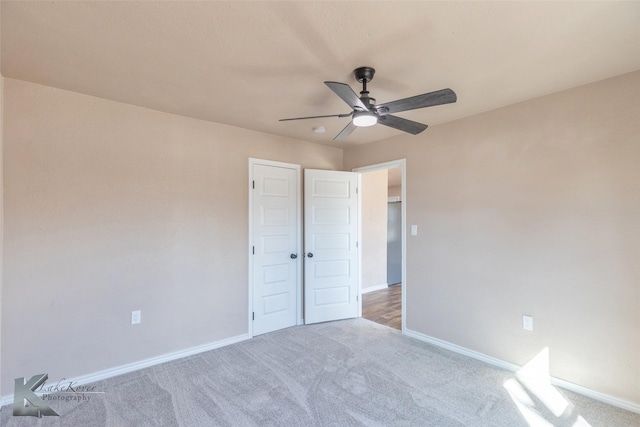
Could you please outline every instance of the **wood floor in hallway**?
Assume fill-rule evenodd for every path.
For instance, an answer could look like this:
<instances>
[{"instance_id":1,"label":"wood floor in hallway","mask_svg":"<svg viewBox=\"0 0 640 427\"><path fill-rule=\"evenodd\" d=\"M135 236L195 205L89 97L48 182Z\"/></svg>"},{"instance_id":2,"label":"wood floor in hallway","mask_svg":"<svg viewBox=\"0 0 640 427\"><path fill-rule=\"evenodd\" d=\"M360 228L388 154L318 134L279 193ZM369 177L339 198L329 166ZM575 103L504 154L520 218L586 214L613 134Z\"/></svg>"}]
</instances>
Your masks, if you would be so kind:
<instances>
[{"instance_id":1,"label":"wood floor in hallway","mask_svg":"<svg viewBox=\"0 0 640 427\"><path fill-rule=\"evenodd\" d=\"M363 294L362 317L380 324L400 330L402 327L402 308L401 304L402 298L402 288L401 284L396 284L382 290L367 293Z\"/></svg>"}]
</instances>

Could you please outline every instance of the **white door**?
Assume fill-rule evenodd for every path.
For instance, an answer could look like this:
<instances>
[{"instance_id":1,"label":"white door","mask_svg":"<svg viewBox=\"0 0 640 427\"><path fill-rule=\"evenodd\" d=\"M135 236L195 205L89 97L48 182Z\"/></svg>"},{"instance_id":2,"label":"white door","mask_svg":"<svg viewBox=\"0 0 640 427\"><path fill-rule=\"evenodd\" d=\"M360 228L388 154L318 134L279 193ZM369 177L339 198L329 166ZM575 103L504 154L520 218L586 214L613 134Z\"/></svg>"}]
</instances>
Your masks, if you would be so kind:
<instances>
[{"instance_id":1,"label":"white door","mask_svg":"<svg viewBox=\"0 0 640 427\"><path fill-rule=\"evenodd\" d=\"M305 324L357 317L358 308L357 255L357 173L345 172L305 169L305 280L304 284L305 296Z\"/></svg>"},{"instance_id":2,"label":"white door","mask_svg":"<svg viewBox=\"0 0 640 427\"><path fill-rule=\"evenodd\" d=\"M253 163L252 168L252 215L251 258L253 306L253 336L296 325L299 258L297 253L298 241L298 169Z\"/></svg>"}]
</instances>

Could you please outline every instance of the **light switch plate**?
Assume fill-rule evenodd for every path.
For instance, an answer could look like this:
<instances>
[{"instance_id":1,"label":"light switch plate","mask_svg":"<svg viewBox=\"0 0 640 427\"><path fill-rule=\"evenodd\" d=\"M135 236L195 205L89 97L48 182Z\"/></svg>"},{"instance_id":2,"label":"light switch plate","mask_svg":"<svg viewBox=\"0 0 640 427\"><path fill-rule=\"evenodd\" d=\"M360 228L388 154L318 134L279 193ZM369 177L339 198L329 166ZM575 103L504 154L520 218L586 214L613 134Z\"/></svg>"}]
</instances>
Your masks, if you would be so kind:
<instances>
[{"instance_id":1,"label":"light switch plate","mask_svg":"<svg viewBox=\"0 0 640 427\"><path fill-rule=\"evenodd\" d=\"M525 330L532 331L533 329L533 321L532 316L527 315L523 315L522 320L523 329Z\"/></svg>"},{"instance_id":2,"label":"light switch plate","mask_svg":"<svg viewBox=\"0 0 640 427\"><path fill-rule=\"evenodd\" d=\"M141 311L139 310L135 311L132 311L131 318L131 325L138 324L141 322Z\"/></svg>"}]
</instances>

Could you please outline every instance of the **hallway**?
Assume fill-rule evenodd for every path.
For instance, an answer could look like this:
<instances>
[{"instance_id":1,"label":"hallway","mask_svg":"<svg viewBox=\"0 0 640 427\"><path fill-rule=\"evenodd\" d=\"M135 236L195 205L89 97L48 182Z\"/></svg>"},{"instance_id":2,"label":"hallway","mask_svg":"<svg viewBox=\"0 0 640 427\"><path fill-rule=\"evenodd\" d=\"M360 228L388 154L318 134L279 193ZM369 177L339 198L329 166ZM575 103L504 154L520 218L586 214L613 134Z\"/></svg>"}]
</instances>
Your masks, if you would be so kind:
<instances>
[{"instance_id":1,"label":"hallway","mask_svg":"<svg viewBox=\"0 0 640 427\"><path fill-rule=\"evenodd\" d=\"M400 330L402 329L402 284L396 284L385 289L363 294L362 317L377 323Z\"/></svg>"}]
</instances>

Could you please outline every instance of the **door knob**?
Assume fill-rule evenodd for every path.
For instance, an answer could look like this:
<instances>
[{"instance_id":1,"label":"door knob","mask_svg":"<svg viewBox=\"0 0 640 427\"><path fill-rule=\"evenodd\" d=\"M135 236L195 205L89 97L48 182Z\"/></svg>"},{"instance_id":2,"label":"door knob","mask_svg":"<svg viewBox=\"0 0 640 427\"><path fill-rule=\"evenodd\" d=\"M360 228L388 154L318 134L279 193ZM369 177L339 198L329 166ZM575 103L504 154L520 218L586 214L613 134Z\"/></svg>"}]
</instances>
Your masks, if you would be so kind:
<instances>
[{"instance_id":1,"label":"door knob","mask_svg":"<svg viewBox=\"0 0 640 427\"><path fill-rule=\"evenodd\" d=\"M290 257L291 259L295 259L297 258L297 254L291 254Z\"/></svg>"},{"instance_id":2,"label":"door knob","mask_svg":"<svg viewBox=\"0 0 640 427\"><path fill-rule=\"evenodd\" d=\"M311 252L306 255L310 258L314 257L313 256L313 252L312 254Z\"/></svg>"}]
</instances>

